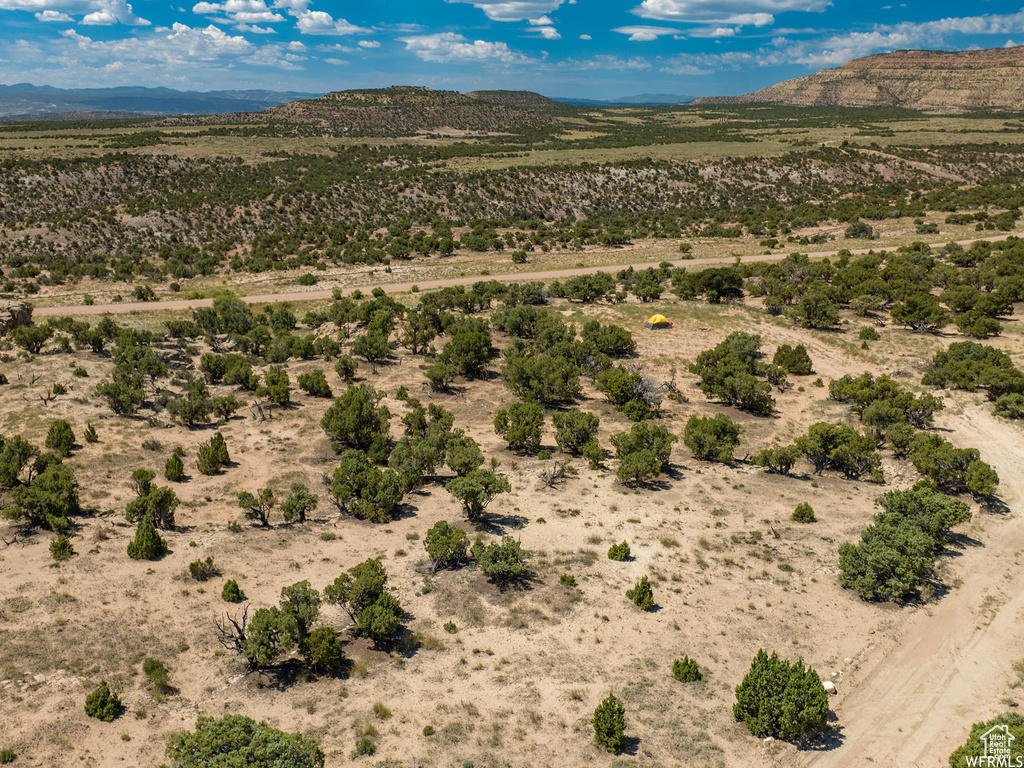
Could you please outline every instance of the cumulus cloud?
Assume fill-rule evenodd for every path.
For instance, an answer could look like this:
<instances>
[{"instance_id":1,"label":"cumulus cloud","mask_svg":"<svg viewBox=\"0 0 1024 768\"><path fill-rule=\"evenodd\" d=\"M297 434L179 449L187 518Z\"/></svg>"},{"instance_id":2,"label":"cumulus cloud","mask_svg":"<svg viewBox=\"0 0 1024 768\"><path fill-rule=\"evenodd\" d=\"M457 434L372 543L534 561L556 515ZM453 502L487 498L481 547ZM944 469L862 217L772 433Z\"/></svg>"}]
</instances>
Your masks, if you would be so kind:
<instances>
[{"instance_id":1,"label":"cumulus cloud","mask_svg":"<svg viewBox=\"0 0 1024 768\"><path fill-rule=\"evenodd\" d=\"M478 63L493 62L507 65L529 61L526 56L513 50L505 42L492 42L481 40L470 41L461 34L447 32L401 38L399 42L404 42L407 50L425 61L437 63Z\"/></svg>"},{"instance_id":2,"label":"cumulus cloud","mask_svg":"<svg viewBox=\"0 0 1024 768\"><path fill-rule=\"evenodd\" d=\"M874 53L903 49L947 46L950 38L960 35L994 35L1017 34L1024 32L1024 10L1017 13L1000 15L994 14L969 17L953 17L924 22L906 22L890 25L876 25L871 31L849 33L832 36L822 40L794 43L784 40L776 42L783 61L815 67L840 65L850 60Z\"/></svg>"},{"instance_id":3,"label":"cumulus cloud","mask_svg":"<svg viewBox=\"0 0 1024 768\"><path fill-rule=\"evenodd\" d=\"M269 28L258 28L253 25L276 23L285 21L285 17L267 7L264 0L225 0L225 2L200 2L194 5L192 9L193 13L210 17L212 22L232 24L241 31L247 31L262 34L274 31Z\"/></svg>"},{"instance_id":4,"label":"cumulus cloud","mask_svg":"<svg viewBox=\"0 0 1024 768\"><path fill-rule=\"evenodd\" d=\"M672 35L677 35L682 31L674 28L647 26L624 26L611 30L620 34L628 35L629 40L635 42L648 42L656 40L661 36Z\"/></svg>"},{"instance_id":5,"label":"cumulus cloud","mask_svg":"<svg viewBox=\"0 0 1024 768\"><path fill-rule=\"evenodd\" d=\"M539 18L546 14L559 8L566 0L445 0L449 3L471 4L478 9L483 11L488 18L495 21L514 22ZM570 4L574 4L573 0L570 0Z\"/></svg>"},{"instance_id":6,"label":"cumulus cloud","mask_svg":"<svg viewBox=\"0 0 1024 768\"><path fill-rule=\"evenodd\" d=\"M644 18L664 21L752 25L761 26L774 22L774 14L790 11L821 12L833 4L830 0L644 0L631 12ZM751 20L745 21L741 19L757 19L760 23Z\"/></svg>"},{"instance_id":7,"label":"cumulus cloud","mask_svg":"<svg viewBox=\"0 0 1024 768\"><path fill-rule=\"evenodd\" d=\"M73 18L66 13L49 10L35 13L36 19L43 22L72 22Z\"/></svg>"},{"instance_id":8,"label":"cumulus cloud","mask_svg":"<svg viewBox=\"0 0 1024 768\"><path fill-rule=\"evenodd\" d=\"M364 40L358 41L358 46L365 49L375 49L381 46L380 42L376 41Z\"/></svg>"},{"instance_id":9,"label":"cumulus cloud","mask_svg":"<svg viewBox=\"0 0 1024 768\"><path fill-rule=\"evenodd\" d=\"M549 40L561 40L561 35L554 26L541 26L531 29L530 31L539 33L542 38Z\"/></svg>"},{"instance_id":10,"label":"cumulus cloud","mask_svg":"<svg viewBox=\"0 0 1024 768\"><path fill-rule=\"evenodd\" d=\"M591 36L587 34L580 34L579 39L584 41L588 41L593 40Z\"/></svg>"},{"instance_id":11,"label":"cumulus cloud","mask_svg":"<svg viewBox=\"0 0 1024 768\"><path fill-rule=\"evenodd\" d=\"M652 64L643 57L633 57L626 59L606 54L600 54L587 59L568 59L558 65L562 68L582 71L599 70L622 71L645 71L652 68Z\"/></svg>"},{"instance_id":12,"label":"cumulus cloud","mask_svg":"<svg viewBox=\"0 0 1024 768\"><path fill-rule=\"evenodd\" d=\"M55 14L59 16L83 16L83 23L92 24L121 24L139 26L150 25L150 22L135 15L131 5L123 0L0 0L0 10L16 10L34 12L40 21L66 21L66 19L53 17L47 14Z\"/></svg>"},{"instance_id":13,"label":"cumulus cloud","mask_svg":"<svg viewBox=\"0 0 1024 768\"><path fill-rule=\"evenodd\" d=\"M340 35L363 34L371 32L371 30L354 25L343 19L335 19L328 13L321 11L307 11L295 13L297 20L296 27L302 34L321 35Z\"/></svg>"}]
</instances>

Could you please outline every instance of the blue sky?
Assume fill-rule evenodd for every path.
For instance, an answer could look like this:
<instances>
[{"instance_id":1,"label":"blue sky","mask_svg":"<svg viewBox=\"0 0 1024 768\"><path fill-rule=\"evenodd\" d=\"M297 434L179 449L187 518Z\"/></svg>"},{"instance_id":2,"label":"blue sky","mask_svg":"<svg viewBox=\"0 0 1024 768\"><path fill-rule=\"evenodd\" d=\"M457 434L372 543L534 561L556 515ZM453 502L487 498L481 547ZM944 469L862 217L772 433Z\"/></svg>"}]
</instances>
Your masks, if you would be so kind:
<instances>
[{"instance_id":1,"label":"blue sky","mask_svg":"<svg viewBox=\"0 0 1024 768\"><path fill-rule=\"evenodd\" d=\"M65 87L139 85L201 90L233 88L316 91L408 84L463 91L487 88L534 90L550 96L613 98L641 93L666 93L693 96L743 93L871 53L907 48L958 49L1024 45L1024 7L998 0L913 2L830 0L379 0L359 3L324 0L219 0L195 2L153 0L0 0L0 84L27 82Z\"/></svg>"}]
</instances>

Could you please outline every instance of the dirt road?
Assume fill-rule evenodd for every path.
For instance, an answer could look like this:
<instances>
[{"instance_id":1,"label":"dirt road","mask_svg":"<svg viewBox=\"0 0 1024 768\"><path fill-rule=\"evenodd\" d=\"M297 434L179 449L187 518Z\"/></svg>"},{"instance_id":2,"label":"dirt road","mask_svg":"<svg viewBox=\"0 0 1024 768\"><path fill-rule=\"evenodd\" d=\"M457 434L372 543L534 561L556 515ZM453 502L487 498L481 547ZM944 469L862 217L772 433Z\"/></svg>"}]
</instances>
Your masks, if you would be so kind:
<instances>
[{"instance_id":1,"label":"dirt road","mask_svg":"<svg viewBox=\"0 0 1024 768\"><path fill-rule=\"evenodd\" d=\"M632 267L639 269L658 266L659 261L575 268L485 276L477 275L428 281L415 281L390 283L368 282L364 285L347 288L341 292L347 294L358 288L364 291L378 286L388 293L407 293L415 284L422 291L426 291L455 286L467 286L483 280L499 280L505 282L562 279L578 275L617 271ZM127 313L135 311L154 311L181 310L212 306L213 299L196 299L155 302L136 302L86 306L38 307L34 308L34 316L39 317L67 315L93 315L111 313ZM248 295L240 298L248 304L321 300L332 298L333 290L310 290L312 291ZM736 257L707 257L688 260L680 264L687 267L720 265L735 263ZM788 254L781 253L740 256L742 262L764 262L784 259ZM1024 232L956 241L965 246L978 241L1000 241L1012 236L1024 237ZM809 258L819 258L835 256L838 250L809 252ZM867 253L870 249L859 249L851 251L854 255ZM931 247L940 248L947 243L932 243Z\"/></svg>"},{"instance_id":2,"label":"dirt road","mask_svg":"<svg viewBox=\"0 0 1024 768\"><path fill-rule=\"evenodd\" d=\"M954 557L950 570L963 580L928 609L911 618L896 646L847 683L849 694L842 692L833 706L843 733L842 744L833 751L805 754L804 766L818 768L850 768L869 765L879 768L936 768L947 764L949 754L966 740L972 723L989 718L1007 709L1001 701L1013 676L1012 664L1024 657L1024 633L1020 622L1024 611L1024 572L1019 565L1024 546L1024 519L1021 513L1024 449L1019 428L992 415L990 404L969 405L960 415L946 415L941 426L953 427L958 433L978 435L982 458L992 464L1000 475L1000 497L1012 511L1003 514L983 513L974 517L984 528L985 548L964 551L971 567Z\"/></svg>"}]
</instances>

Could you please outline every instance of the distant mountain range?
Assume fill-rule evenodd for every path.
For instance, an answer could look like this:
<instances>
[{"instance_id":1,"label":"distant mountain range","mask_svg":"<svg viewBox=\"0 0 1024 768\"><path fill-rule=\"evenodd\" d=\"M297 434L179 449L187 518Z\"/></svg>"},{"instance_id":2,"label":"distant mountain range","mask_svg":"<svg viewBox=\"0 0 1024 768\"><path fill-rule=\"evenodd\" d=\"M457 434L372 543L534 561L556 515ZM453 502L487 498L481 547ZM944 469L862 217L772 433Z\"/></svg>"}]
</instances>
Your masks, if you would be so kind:
<instances>
[{"instance_id":1,"label":"distant mountain range","mask_svg":"<svg viewBox=\"0 0 1024 768\"><path fill-rule=\"evenodd\" d=\"M1019 112L1024 106L1024 47L950 52L942 51L905 50L873 55L851 61L835 69L825 69L811 75L783 82L756 92L739 96L700 98L695 104L725 104L770 103L798 106L891 107L923 110L1007 109Z\"/></svg>"},{"instance_id":2,"label":"distant mountain range","mask_svg":"<svg viewBox=\"0 0 1024 768\"><path fill-rule=\"evenodd\" d=\"M299 101L312 101L324 95L319 93L281 92L267 90L181 91L166 88L124 87L86 89L66 89L22 83L13 85L0 85L0 118L50 118L64 114L70 119L83 119L91 117L122 118L140 115L168 116L173 115L203 115L260 112ZM643 94L611 100L580 99L567 97L550 98L528 91L487 90L468 93L465 97L476 101L531 111L557 113L571 106L649 106L683 104L692 101L690 97L667 94ZM343 93L384 93L390 89L376 89L368 91L348 91ZM449 98L448 107L454 106Z\"/></svg>"},{"instance_id":3,"label":"distant mountain range","mask_svg":"<svg viewBox=\"0 0 1024 768\"><path fill-rule=\"evenodd\" d=\"M87 89L66 89L26 84L0 85L0 117L33 116L47 116L68 113L120 113L116 116L125 117L126 113L148 115L210 114L236 112L257 112L302 99L316 98L321 95L295 92L278 92L265 90L211 91L207 92L179 91L166 88L124 87Z\"/></svg>"},{"instance_id":4,"label":"distant mountain range","mask_svg":"<svg viewBox=\"0 0 1024 768\"><path fill-rule=\"evenodd\" d=\"M693 97L668 94L641 94L610 100L597 100L567 97L551 97L555 101L567 104L586 106L669 106L689 103L693 101Z\"/></svg>"}]
</instances>

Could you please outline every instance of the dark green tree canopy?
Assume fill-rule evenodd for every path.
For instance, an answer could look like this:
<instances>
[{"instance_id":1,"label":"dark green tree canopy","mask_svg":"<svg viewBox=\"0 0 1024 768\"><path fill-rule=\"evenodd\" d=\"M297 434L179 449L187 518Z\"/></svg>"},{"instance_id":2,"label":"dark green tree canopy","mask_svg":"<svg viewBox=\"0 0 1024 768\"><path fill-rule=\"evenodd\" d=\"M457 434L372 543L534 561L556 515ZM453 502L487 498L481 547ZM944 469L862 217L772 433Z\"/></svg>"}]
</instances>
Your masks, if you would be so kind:
<instances>
[{"instance_id":1,"label":"dark green tree canopy","mask_svg":"<svg viewBox=\"0 0 1024 768\"><path fill-rule=\"evenodd\" d=\"M284 768L323 768L325 757L316 741L294 733L289 734L241 715L226 715L219 719L199 717L194 731L175 732L168 738L166 752L176 768Z\"/></svg>"}]
</instances>

